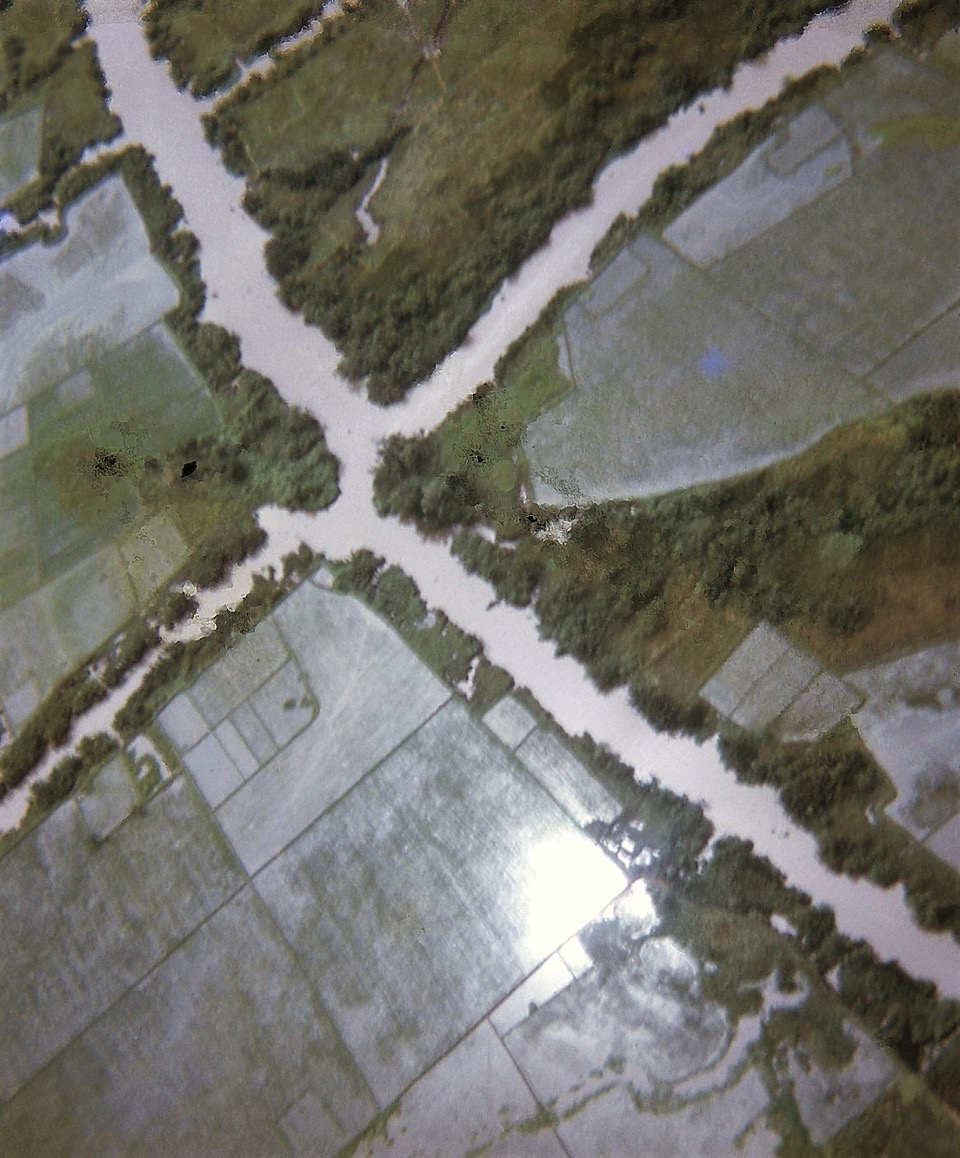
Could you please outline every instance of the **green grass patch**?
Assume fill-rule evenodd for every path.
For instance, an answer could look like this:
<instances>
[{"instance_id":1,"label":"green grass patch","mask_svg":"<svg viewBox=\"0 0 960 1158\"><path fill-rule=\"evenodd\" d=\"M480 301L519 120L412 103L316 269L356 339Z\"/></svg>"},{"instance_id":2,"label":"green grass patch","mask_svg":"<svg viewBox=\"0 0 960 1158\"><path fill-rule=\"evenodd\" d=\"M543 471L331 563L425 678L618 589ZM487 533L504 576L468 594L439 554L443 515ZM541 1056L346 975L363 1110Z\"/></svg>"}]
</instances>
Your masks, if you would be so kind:
<instances>
[{"instance_id":1,"label":"green grass patch","mask_svg":"<svg viewBox=\"0 0 960 1158\"><path fill-rule=\"evenodd\" d=\"M74 0L13 0L0 9L0 114L14 115L27 110L42 109L39 175L6 203L25 222L50 205L57 182L78 160L86 147L111 139L120 131L120 121L107 109L105 84L92 41L82 39L87 20Z\"/></svg>"},{"instance_id":2,"label":"green grass patch","mask_svg":"<svg viewBox=\"0 0 960 1158\"><path fill-rule=\"evenodd\" d=\"M75 0L12 0L0 7L0 112L13 103L39 81L53 72L64 57L70 53L70 43L83 34L86 20Z\"/></svg>"},{"instance_id":3,"label":"green grass patch","mask_svg":"<svg viewBox=\"0 0 960 1158\"><path fill-rule=\"evenodd\" d=\"M319 14L323 6L322 0L273 0L268 5L259 0L206 0L201 6L189 0L151 0L142 17L153 55L168 57L176 83L182 88L188 85L195 96L208 94L232 79L240 62L246 62L266 51L283 38L294 35Z\"/></svg>"},{"instance_id":4,"label":"green grass patch","mask_svg":"<svg viewBox=\"0 0 960 1158\"><path fill-rule=\"evenodd\" d=\"M252 88L260 94L247 101L227 102L220 117L225 132L239 132L253 168L286 174L309 169L330 153L368 150L388 134L394 119L394 112L413 82L414 71L422 56L397 5L388 5L374 18L359 20L347 35L343 25L338 25L320 51L305 51L299 67L284 70L282 78ZM374 71L369 68L371 59L382 65Z\"/></svg>"},{"instance_id":5,"label":"green grass patch","mask_svg":"<svg viewBox=\"0 0 960 1158\"><path fill-rule=\"evenodd\" d=\"M918 142L933 150L942 150L960 146L960 118L946 117L931 115L921 115L877 122L872 129L879 134L885 147L903 143Z\"/></svg>"}]
</instances>

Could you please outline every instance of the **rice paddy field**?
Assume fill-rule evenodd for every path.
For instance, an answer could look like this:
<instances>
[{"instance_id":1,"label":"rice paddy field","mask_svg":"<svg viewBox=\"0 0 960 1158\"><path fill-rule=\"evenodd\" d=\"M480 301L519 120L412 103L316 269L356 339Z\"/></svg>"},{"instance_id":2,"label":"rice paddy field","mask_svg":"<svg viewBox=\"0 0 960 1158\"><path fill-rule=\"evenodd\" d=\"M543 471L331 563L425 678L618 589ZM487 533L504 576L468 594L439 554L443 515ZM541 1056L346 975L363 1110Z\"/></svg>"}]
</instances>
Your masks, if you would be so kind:
<instances>
[{"instance_id":1,"label":"rice paddy field","mask_svg":"<svg viewBox=\"0 0 960 1158\"><path fill-rule=\"evenodd\" d=\"M337 1151L624 888L623 875L498 738L443 686L383 622L358 601L306 582L160 713L158 727L108 763L78 799L69 801L15 847L0 868L0 906L10 929L23 928L16 955L0 964L0 1007L11 1030L0 1047L0 1128L10 1146L39 1140L53 1154L130 1146L144 1153L190 1152L208 1138L216 1147ZM169 770L143 793L127 767L147 739ZM237 826L231 802L266 829L271 846L251 855L248 830ZM361 744L361 728L371 737L348 778L338 765ZM102 1113L105 1087L126 1107L116 1115ZM72 933L52 956L43 945L66 925ZM96 861L75 885L72 866L91 856ZM34 873L43 883L40 896L23 882ZM135 928L136 952L117 949ZM31 1012L40 1003L39 1031L29 1032ZM309 781L319 786L324 798L303 796ZM244 789L257 782L266 788L254 799ZM93 910L110 913L110 921L89 920ZM176 1074L197 1073L185 1090ZM31 953L45 954L42 968L30 964ZM396 698L397 674L408 695ZM528 1095L517 1108L535 1110ZM29 915L20 902L33 893Z\"/></svg>"},{"instance_id":2,"label":"rice paddy field","mask_svg":"<svg viewBox=\"0 0 960 1158\"><path fill-rule=\"evenodd\" d=\"M365 604L307 580L168 705L156 723L10 850L0 863L0 910L14 950L0 958L0 1132L13 1151L69 1156L81 1152L194 1153L202 1150L415 1156L433 1141L446 1154L549 1158L664 1152L771 1154L783 1141L824 1143L864 1128L908 1082L930 1115L924 1137L939 1145L952 1135L925 1086L861 1029L808 971L785 918L767 919L680 902L665 911L645 880L630 883L597 841L573 817L570 800L614 803L558 733L510 698L478 719ZM263 856L250 857L247 835L231 823L228 806L259 780L271 791L243 807L263 822L286 816L284 833ZM362 717L380 739L346 780L336 766ZM311 808L275 762L293 751L304 777L326 786ZM795 920L799 899L782 887L771 895ZM725 985L756 994L737 1013ZM412 698L395 695L397 669Z\"/></svg>"},{"instance_id":3,"label":"rice paddy field","mask_svg":"<svg viewBox=\"0 0 960 1158\"><path fill-rule=\"evenodd\" d=\"M850 673L847 680L868 698L853 720L864 739L897 788L897 800L887 808L890 816L960 872L960 757L957 752L957 737L960 732L960 696L958 658L960 644L948 642Z\"/></svg>"},{"instance_id":4,"label":"rice paddy field","mask_svg":"<svg viewBox=\"0 0 960 1158\"><path fill-rule=\"evenodd\" d=\"M640 497L679 489L761 467L801 450L836 425L881 408L881 396L834 364L812 354L804 343L774 325L738 295L721 291L703 274L653 238L640 238L615 260L564 318L564 333L574 387L565 399L526 427L524 445L536 501L551 505Z\"/></svg>"},{"instance_id":5,"label":"rice paddy field","mask_svg":"<svg viewBox=\"0 0 960 1158\"><path fill-rule=\"evenodd\" d=\"M37 175L39 155L42 114L39 109L31 109L0 119L0 201L4 200Z\"/></svg>"},{"instance_id":6,"label":"rice paddy field","mask_svg":"<svg viewBox=\"0 0 960 1158\"><path fill-rule=\"evenodd\" d=\"M180 288L151 254L144 226L120 176L96 185L66 211L66 235L53 245L26 247L0 265L0 451L0 698L10 722L22 720L56 682L116 631L187 558L186 537L175 513L143 510L137 484L150 458L160 462L187 437L216 429L220 417L204 383L163 324L162 316L180 302Z\"/></svg>"}]
</instances>

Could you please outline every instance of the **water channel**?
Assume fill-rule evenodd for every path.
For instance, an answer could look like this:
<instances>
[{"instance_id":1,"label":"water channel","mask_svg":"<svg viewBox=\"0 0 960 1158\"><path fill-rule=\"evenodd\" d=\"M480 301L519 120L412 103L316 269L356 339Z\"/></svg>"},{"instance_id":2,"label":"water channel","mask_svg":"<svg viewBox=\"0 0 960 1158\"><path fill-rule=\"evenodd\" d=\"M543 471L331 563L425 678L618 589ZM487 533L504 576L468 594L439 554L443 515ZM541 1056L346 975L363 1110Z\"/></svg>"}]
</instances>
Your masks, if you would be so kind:
<instances>
[{"instance_id":1,"label":"water channel","mask_svg":"<svg viewBox=\"0 0 960 1158\"><path fill-rule=\"evenodd\" d=\"M715 126L777 94L785 79L826 63L838 63L860 42L863 29L890 16L893 0L857 0L844 11L816 19L800 38L783 42L761 60L740 68L729 89L711 93L598 175L592 203L556 224L548 244L501 287L487 313L477 321L466 342L400 405L384 411L373 406L336 374L338 355L331 343L281 306L261 257L266 235L241 209L243 182L227 173L205 141L199 117L203 106L175 89L162 63L152 61L135 19L135 2L90 0L91 29L127 140L140 141L155 154L159 173L184 206L187 226L200 238L202 272L209 291L205 317L238 333L245 363L270 377L287 400L313 412L325 428L329 446L342 462L341 499L316 518L267 509L260 517L271 538L265 550L203 601L208 612L216 600L235 601L249 588L250 576L303 542L335 558L367 546L413 576L427 601L482 640L488 655L531 691L570 733L588 731L645 776L703 803L717 830L749 839L798 886L834 908L841 930L868 939L882 957L896 958L915 975L935 980L945 994L960 996L960 980L955 943L916 928L900 888L887 891L831 873L817 859L814 840L788 820L772 791L741 785L723 767L715 747L659 734L631 709L624 693L599 694L573 659L555 657L552 644L540 639L532 613L500 605L486 583L465 573L443 544L423 540L410 527L376 517L371 501L371 473L380 441L390 432L429 429L491 373L498 356L534 320L559 287L585 277L591 251L619 213L634 213L649 194L655 175L703 146ZM101 729L119 705L115 698L83 721L81 733ZM2 821L10 821L17 806L11 798Z\"/></svg>"}]
</instances>

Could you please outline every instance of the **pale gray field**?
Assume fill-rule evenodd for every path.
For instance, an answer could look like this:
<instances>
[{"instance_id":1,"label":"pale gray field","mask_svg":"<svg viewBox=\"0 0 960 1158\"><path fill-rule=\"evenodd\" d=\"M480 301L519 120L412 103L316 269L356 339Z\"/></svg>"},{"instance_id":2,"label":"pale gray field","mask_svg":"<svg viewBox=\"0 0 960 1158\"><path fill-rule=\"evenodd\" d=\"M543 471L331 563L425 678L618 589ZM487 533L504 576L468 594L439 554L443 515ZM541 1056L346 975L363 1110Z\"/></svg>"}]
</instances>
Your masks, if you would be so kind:
<instances>
[{"instance_id":1,"label":"pale gray field","mask_svg":"<svg viewBox=\"0 0 960 1158\"><path fill-rule=\"evenodd\" d=\"M837 424L881 407L880 396L839 367L821 358L739 298L721 290L709 276L652 237L642 235L598 277L592 293L605 292L605 278L619 278L618 264L628 256L640 274L616 300L595 311L595 299L587 294L567 311L565 322L575 387L559 404L528 425L524 444L534 477L537 501L566 504L556 480L576 489L582 501L658 493L758 467L803 448Z\"/></svg>"},{"instance_id":2,"label":"pale gray field","mask_svg":"<svg viewBox=\"0 0 960 1158\"><path fill-rule=\"evenodd\" d=\"M250 873L256 871L296 837L449 698L450 692L429 670L369 609L357 602L305 583L277 609L273 622L294 661L246 699L280 750L221 806L217 816ZM234 707L240 706L240 691L228 701Z\"/></svg>"},{"instance_id":3,"label":"pale gray field","mask_svg":"<svg viewBox=\"0 0 960 1158\"><path fill-rule=\"evenodd\" d=\"M0 1099L0 1135L24 1154L130 1153L331 1154L437 1062L530 976L525 992L546 1000L584 968L569 940L625 887L623 875L489 729L467 711L381 620L356 600L306 583L163 711L158 723L188 771L162 756L149 787L142 785L132 759L157 746L143 737L107 765L81 797L57 810L0 864L0 917L15 949L0 957ZM517 1120L533 1116L537 1106L489 1024L443 1063L402 1112L447 1136L434 1102L456 1107L466 1154L478 1129L506 1155L558 1156L557 1139L532 1136L521 1146L502 1140L501 1106ZM346 776L339 763L349 743L364 755ZM490 1063L484 1080L465 1092L480 1054ZM257 821L268 835L255 856L249 853ZM235 814L247 817L251 829L236 828ZM259 780L260 797L244 795Z\"/></svg>"},{"instance_id":4,"label":"pale gray field","mask_svg":"<svg viewBox=\"0 0 960 1158\"><path fill-rule=\"evenodd\" d=\"M32 246L14 255L0 266L0 380L0 410L4 413L81 369L96 356L124 343L160 319L179 299L178 288L160 264L151 256L145 228L121 178L114 177L98 185L70 207L66 216L67 236L54 247Z\"/></svg>"},{"instance_id":5,"label":"pale gray field","mask_svg":"<svg viewBox=\"0 0 960 1158\"><path fill-rule=\"evenodd\" d=\"M66 1044L141 979L242 885L242 877L228 848L186 780L180 778L142 814L132 817L102 843L96 843L76 802L67 803L4 858L0 875L0 916L5 944L0 971L0 1015L4 1028L0 1058L0 1097L4 1102L51 1061ZM9 1110L0 1111L0 1136L8 1136L3 1120Z\"/></svg>"},{"instance_id":6,"label":"pale gray field","mask_svg":"<svg viewBox=\"0 0 960 1158\"><path fill-rule=\"evenodd\" d=\"M532 714L512 696L505 696L485 713L483 721L506 746L513 750L536 728L536 721Z\"/></svg>"},{"instance_id":7,"label":"pale gray field","mask_svg":"<svg viewBox=\"0 0 960 1158\"><path fill-rule=\"evenodd\" d=\"M414 735L257 877L257 886L323 997L380 1105L387 1105L538 964L606 904L624 885L619 873L459 704L450 703L423 725ZM563 899L563 911L543 912L536 850L558 840L584 887Z\"/></svg>"},{"instance_id":8,"label":"pale gray field","mask_svg":"<svg viewBox=\"0 0 960 1158\"><path fill-rule=\"evenodd\" d=\"M839 127L820 105L813 105L784 126L777 135L765 142L728 177L716 183L662 233L665 240L689 260L705 268L782 222L798 209L814 201L849 178L853 172L849 146Z\"/></svg>"},{"instance_id":9,"label":"pale gray field","mask_svg":"<svg viewBox=\"0 0 960 1158\"><path fill-rule=\"evenodd\" d=\"M82 1034L0 1114L5 1147L12 1153L75 1157L80 1154L209 1155L234 1156L332 1153L376 1111L350 1057L255 892L249 887L221 908Z\"/></svg>"},{"instance_id":10,"label":"pale gray field","mask_svg":"<svg viewBox=\"0 0 960 1158\"><path fill-rule=\"evenodd\" d=\"M623 811L619 804L555 736L537 728L516 749L517 758L561 805L578 825L585 827L595 821L608 825Z\"/></svg>"},{"instance_id":11,"label":"pale gray field","mask_svg":"<svg viewBox=\"0 0 960 1158\"><path fill-rule=\"evenodd\" d=\"M897 798L888 809L890 815L954 867L960 869L960 828L954 819L960 812L960 643L950 642L849 674L848 681L862 691L867 701L853 719L862 737L897 789Z\"/></svg>"},{"instance_id":12,"label":"pale gray field","mask_svg":"<svg viewBox=\"0 0 960 1158\"><path fill-rule=\"evenodd\" d=\"M960 296L960 221L954 196L960 172L960 146L950 143L960 101L960 79L891 49L851 71L829 94L784 125L729 176L702 195L664 231L663 242L642 233L601 271L564 314L563 368L575 389L527 427L524 442L536 500L559 505L656 494L746 472L799 452L832 428L930 388L955 388L960 364L955 308Z\"/></svg>"},{"instance_id":13,"label":"pale gray field","mask_svg":"<svg viewBox=\"0 0 960 1158\"><path fill-rule=\"evenodd\" d=\"M700 695L718 711L746 729L760 730L773 726L784 739L815 739L827 732L859 706L863 696L842 680L821 668L817 661L794 645L777 629L765 622L754 628L700 690Z\"/></svg>"},{"instance_id":14,"label":"pale gray field","mask_svg":"<svg viewBox=\"0 0 960 1158\"><path fill-rule=\"evenodd\" d=\"M357 601L307 582L160 714L158 733L140 737L75 800L63 805L0 862L0 917L9 950L0 956L0 1136L15 1155L332 1155L399 1098L399 1105L357 1153L427 1158L484 1152L502 1158L581 1158L724 1153L772 1155L780 1141L763 1122L771 1098L748 1056L768 1010L804 999L767 986L762 1013L737 1024L700 993L700 962L656 929L658 918L645 883L627 884L615 863L576 825L578 807L599 815L609 799L558 740L537 728L519 745L519 755L431 676L385 624ZM884 1056L864 1050L846 1071L804 1079L801 1110L828 1134L880 1092L893 1072ZM282 845L263 868L224 816L260 778L264 825ZM371 765L343 777L329 757L363 721L392 720L366 755ZM326 801L314 817L294 781L264 778L279 756L296 751L302 782L320 782ZM309 722L291 739L276 720L307 711ZM228 781L226 804L215 807L217 778ZM490 722L524 724L521 714L507 710Z\"/></svg>"}]
</instances>

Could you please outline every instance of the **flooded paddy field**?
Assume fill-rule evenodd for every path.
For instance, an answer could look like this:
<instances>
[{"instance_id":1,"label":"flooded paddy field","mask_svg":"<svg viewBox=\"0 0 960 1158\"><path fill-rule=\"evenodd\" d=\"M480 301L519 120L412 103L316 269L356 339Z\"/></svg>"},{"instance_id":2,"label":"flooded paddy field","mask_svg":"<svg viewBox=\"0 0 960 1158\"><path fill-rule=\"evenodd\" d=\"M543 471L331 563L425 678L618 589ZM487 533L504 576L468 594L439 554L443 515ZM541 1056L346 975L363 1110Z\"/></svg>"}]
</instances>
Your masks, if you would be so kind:
<instances>
[{"instance_id":1,"label":"flooded paddy field","mask_svg":"<svg viewBox=\"0 0 960 1158\"><path fill-rule=\"evenodd\" d=\"M887 808L890 815L944 860L960 871L960 654L960 644L953 641L848 674L847 681L869 697L853 720L865 741L897 789L897 800Z\"/></svg>"},{"instance_id":2,"label":"flooded paddy field","mask_svg":"<svg viewBox=\"0 0 960 1158\"><path fill-rule=\"evenodd\" d=\"M39 158L42 111L38 108L32 108L0 119L0 200L4 200L36 177Z\"/></svg>"},{"instance_id":3,"label":"flooded paddy field","mask_svg":"<svg viewBox=\"0 0 960 1158\"><path fill-rule=\"evenodd\" d=\"M576 939L581 962L537 1001L527 982L406 1093L382 1132L358 1149L363 1155L427 1155L433 1139L453 1140L455 1153L622 1158L626 1155L745 1154L760 1158L777 1154L786 1136L823 1145L859 1119L867 1120L878 1098L906 1077L894 1058L852 1022L841 1022L845 1057L828 1065L804 1044L775 1044L777 1016L791 1017L809 997L804 985L787 993L768 983L758 1014L735 1021L724 1008L704 995L704 964L669 936L659 934L652 907L643 923L628 915L629 897L611 907ZM795 1117L789 1125L775 1108L779 1105ZM529 1110L529 1091L544 1109ZM558 956L573 957L569 945ZM530 997L521 1012L519 997Z\"/></svg>"},{"instance_id":4,"label":"flooded paddy field","mask_svg":"<svg viewBox=\"0 0 960 1158\"><path fill-rule=\"evenodd\" d=\"M786 1131L825 1142L872 1114L875 1102L903 1081L900 1064L849 1020L839 1040L828 1028L848 1017L798 952L790 919L660 907L662 886L637 877L637 866L660 864L640 822L620 831L623 807L526 697L503 697L481 714L434 675L368 606L333 589L323 567L175 697L149 729L10 851L0 871L0 911L16 949L0 961L0 1014L10 1029L0 1049L0 1131L11 1144L63 1156L84 1152L169 1152L427 1154L433 1139L445 1154L485 1153L531 1158L677 1151L774 1154ZM808 1031L796 1041L788 1018L810 1006ZM840 1063L821 1064L824 1049L839 1049ZM798 1116L785 1125L782 1104Z\"/></svg>"},{"instance_id":5,"label":"flooded paddy field","mask_svg":"<svg viewBox=\"0 0 960 1158\"><path fill-rule=\"evenodd\" d=\"M6 1139L42 1138L52 1154L123 1148L159 1154L208 1142L237 1151L332 1152L357 1133L624 889L624 874L480 720L365 605L307 582L162 712L157 726L104 768L86 790L26 836L3 863L0 904L19 946L0 968L0 1008L12 1029L0 1053L0 1129ZM395 696L398 671L407 695ZM534 1109L527 1094L517 1113Z\"/></svg>"},{"instance_id":6,"label":"flooded paddy field","mask_svg":"<svg viewBox=\"0 0 960 1158\"><path fill-rule=\"evenodd\" d=\"M602 271L566 310L559 336L559 365L573 385L568 395L529 425L523 440L537 501L562 504L649 495L746 472L798 452L833 427L933 387L949 387L957 361L951 326L960 292L954 189L960 165L955 113L960 87L958 74L890 47L850 70L840 82L782 127L731 174L695 201L658 238L641 234ZM890 294L890 285L910 286L910 293Z\"/></svg>"},{"instance_id":7,"label":"flooded paddy field","mask_svg":"<svg viewBox=\"0 0 960 1158\"><path fill-rule=\"evenodd\" d=\"M66 235L54 244L25 248L0 265L0 564L4 578L0 604L0 703L11 724L24 719L55 683L109 637L186 557L187 543L173 516L143 513L136 484L149 458L158 460L187 437L216 429L220 416L204 384L161 320L179 302L179 288L150 252L145 228L121 177L101 182L65 211Z\"/></svg>"}]
</instances>

